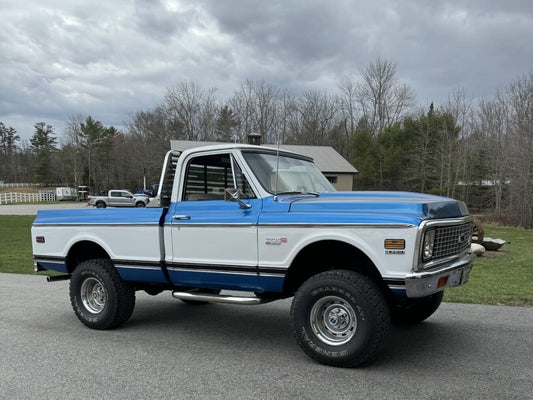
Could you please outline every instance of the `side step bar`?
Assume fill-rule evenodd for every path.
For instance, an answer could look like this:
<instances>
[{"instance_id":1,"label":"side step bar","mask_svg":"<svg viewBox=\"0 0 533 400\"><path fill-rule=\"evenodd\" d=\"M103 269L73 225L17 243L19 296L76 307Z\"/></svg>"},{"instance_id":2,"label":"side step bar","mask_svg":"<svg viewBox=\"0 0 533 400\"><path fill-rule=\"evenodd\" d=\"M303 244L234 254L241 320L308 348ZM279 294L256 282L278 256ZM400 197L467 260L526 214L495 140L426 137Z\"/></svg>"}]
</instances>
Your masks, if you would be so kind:
<instances>
[{"instance_id":1,"label":"side step bar","mask_svg":"<svg viewBox=\"0 0 533 400\"><path fill-rule=\"evenodd\" d=\"M200 301L212 303L222 303L244 305L253 305L264 304L276 300L275 298L267 298L263 299L255 296L243 297L245 296L240 296L220 295L204 293L194 292L196 293L188 292L173 291L172 296L177 299L195 301Z\"/></svg>"}]
</instances>

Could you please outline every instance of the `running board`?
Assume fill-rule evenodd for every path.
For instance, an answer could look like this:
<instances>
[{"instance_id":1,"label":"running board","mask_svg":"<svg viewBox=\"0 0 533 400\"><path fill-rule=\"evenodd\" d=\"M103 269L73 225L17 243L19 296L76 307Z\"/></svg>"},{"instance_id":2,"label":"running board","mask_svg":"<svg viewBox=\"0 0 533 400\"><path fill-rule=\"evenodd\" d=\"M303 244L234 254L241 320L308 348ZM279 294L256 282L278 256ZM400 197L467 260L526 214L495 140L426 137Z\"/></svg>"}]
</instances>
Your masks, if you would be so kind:
<instances>
[{"instance_id":1,"label":"running board","mask_svg":"<svg viewBox=\"0 0 533 400\"><path fill-rule=\"evenodd\" d=\"M253 305L264 304L276 300L275 298L267 298L263 299L255 296L251 297L238 296L220 295L204 293L194 292L196 293L189 292L185 292L173 291L172 294L173 297L181 300L198 301L213 303L222 303L244 305Z\"/></svg>"}]
</instances>

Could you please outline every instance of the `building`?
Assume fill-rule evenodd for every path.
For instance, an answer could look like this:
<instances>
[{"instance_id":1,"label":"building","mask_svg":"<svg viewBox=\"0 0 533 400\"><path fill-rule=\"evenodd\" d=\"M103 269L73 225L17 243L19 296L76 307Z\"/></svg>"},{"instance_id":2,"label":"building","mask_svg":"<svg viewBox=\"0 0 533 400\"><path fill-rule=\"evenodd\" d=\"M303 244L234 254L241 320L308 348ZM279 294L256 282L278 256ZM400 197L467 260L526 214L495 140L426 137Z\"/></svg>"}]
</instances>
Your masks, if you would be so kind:
<instances>
[{"instance_id":1,"label":"building","mask_svg":"<svg viewBox=\"0 0 533 400\"><path fill-rule=\"evenodd\" d=\"M280 145L280 149L298 153L313 158L315 163L320 170L338 191L353 191L354 176L359 172L331 146L311 146L289 145ZM183 151L191 148L209 145L219 145L225 143L217 142L207 142L179 140L171 140L171 150ZM262 144L262 146L276 148L276 144Z\"/></svg>"}]
</instances>

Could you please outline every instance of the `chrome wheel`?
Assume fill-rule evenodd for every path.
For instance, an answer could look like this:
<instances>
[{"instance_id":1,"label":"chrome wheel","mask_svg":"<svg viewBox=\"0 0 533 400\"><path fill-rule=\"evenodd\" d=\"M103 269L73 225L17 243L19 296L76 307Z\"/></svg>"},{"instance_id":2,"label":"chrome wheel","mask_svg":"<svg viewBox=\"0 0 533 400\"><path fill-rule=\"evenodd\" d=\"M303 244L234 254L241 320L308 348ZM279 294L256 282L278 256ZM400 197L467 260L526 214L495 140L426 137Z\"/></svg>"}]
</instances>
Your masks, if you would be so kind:
<instances>
[{"instance_id":1,"label":"chrome wheel","mask_svg":"<svg viewBox=\"0 0 533 400\"><path fill-rule=\"evenodd\" d=\"M336 296L328 296L320 299L313 305L310 314L310 318L311 328L319 340L328 345L337 346L342 345L350 341L356 333L357 327L357 317L354 309L347 301L340 297Z\"/></svg>"},{"instance_id":2,"label":"chrome wheel","mask_svg":"<svg viewBox=\"0 0 533 400\"><path fill-rule=\"evenodd\" d=\"M99 280L93 277L91 277L84 280L81 287L81 299L84 306L89 312L93 314L97 314L101 312L104 308L106 303L106 294L104 286Z\"/></svg>"}]
</instances>

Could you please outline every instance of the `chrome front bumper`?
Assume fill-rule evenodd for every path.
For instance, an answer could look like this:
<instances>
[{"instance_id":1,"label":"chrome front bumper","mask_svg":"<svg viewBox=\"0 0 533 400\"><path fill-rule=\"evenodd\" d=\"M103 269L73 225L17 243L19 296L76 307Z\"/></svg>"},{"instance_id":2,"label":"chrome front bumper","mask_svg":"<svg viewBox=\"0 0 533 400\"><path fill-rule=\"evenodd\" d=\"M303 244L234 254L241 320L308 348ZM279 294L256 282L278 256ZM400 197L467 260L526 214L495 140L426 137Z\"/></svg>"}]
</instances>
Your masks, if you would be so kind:
<instances>
[{"instance_id":1,"label":"chrome front bumper","mask_svg":"<svg viewBox=\"0 0 533 400\"><path fill-rule=\"evenodd\" d=\"M468 280L470 272L472 268L473 260L476 256L473 254L467 254L460 259L454 261L439 268L428 271L415 272L406 276L405 283L405 288L407 297L424 297L445 289L449 287L456 287L465 284Z\"/></svg>"}]
</instances>

